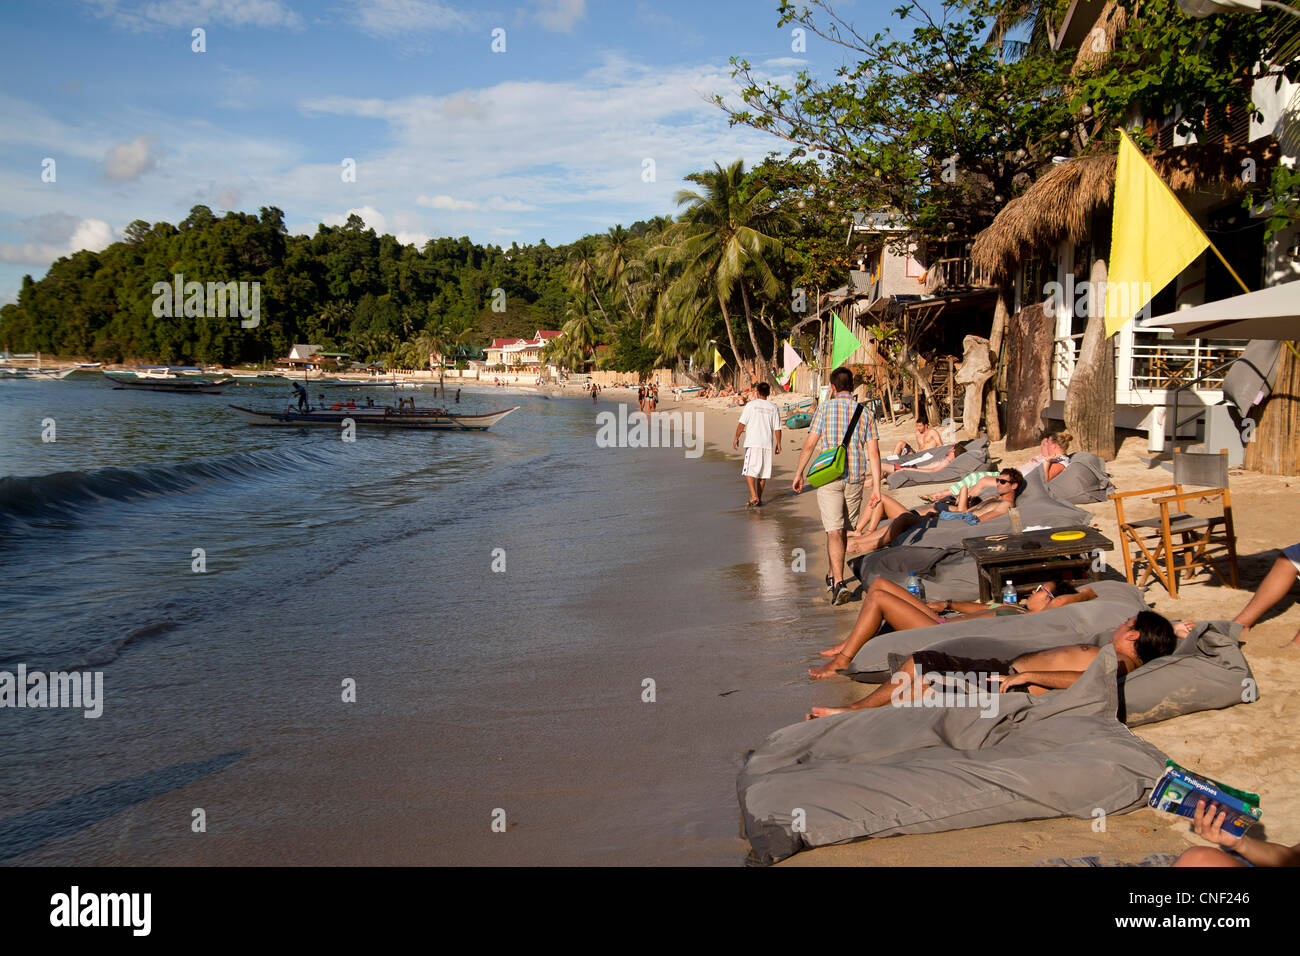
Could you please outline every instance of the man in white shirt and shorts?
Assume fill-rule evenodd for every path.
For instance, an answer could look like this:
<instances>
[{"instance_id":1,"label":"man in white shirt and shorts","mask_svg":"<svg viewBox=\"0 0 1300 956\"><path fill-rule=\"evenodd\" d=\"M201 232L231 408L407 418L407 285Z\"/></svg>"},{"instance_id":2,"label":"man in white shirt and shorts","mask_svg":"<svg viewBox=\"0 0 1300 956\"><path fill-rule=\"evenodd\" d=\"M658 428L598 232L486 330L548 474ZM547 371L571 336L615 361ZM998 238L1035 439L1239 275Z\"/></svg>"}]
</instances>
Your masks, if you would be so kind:
<instances>
[{"instance_id":1,"label":"man in white shirt and shorts","mask_svg":"<svg viewBox=\"0 0 1300 956\"><path fill-rule=\"evenodd\" d=\"M759 397L746 404L742 411L733 441L733 449L738 447L743 431L745 452L742 474L747 480L750 496L747 507L761 507L764 487L771 474L773 454L781 451L781 420L777 407L767 399L770 392L770 384L763 382L756 386Z\"/></svg>"}]
</instances>

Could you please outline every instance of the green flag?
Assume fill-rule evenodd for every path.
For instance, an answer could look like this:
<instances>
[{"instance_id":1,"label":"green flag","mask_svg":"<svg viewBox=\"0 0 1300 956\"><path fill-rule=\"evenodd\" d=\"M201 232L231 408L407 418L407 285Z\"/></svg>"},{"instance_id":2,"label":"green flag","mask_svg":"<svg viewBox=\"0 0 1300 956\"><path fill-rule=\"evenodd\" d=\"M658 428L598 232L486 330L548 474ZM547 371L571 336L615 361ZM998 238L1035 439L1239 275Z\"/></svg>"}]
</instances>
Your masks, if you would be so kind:
<instances>
[{"instance_id":1,"label":"green flag","mask_svg":"<svg viewBox=\"0 0 1300 956\"><path fill-rule=\"evenodd\" d=\"M836 313L832 313L833 322L832 367L839 367L850 355L861 347L861 343L843 323Z\"/></svg>"}]
</instances>

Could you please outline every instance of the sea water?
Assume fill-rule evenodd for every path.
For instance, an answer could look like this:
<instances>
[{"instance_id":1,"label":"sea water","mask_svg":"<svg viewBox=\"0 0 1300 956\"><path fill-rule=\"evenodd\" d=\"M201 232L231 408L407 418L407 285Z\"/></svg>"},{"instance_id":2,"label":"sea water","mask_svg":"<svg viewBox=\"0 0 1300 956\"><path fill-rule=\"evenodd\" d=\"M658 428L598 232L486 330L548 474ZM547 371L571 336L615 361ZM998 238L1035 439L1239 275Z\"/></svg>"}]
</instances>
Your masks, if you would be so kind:
<instances>
[{"instance_id":1,"label":"sea water","mask_svg":"<svg viewBox=\"0 0 1300 956\"><path fill-rule=\"evenodd\" d=\"M78 374L65 381L0 384L0 671L102 672L102 715L62 708L0 709L0 860L24 863L738 864L747 846L738 838L735 776L745 751L822 699L799 676L826 625L806 612L820 593L820 569L804 570L797 554L820 529L794 516L773 486L766 509L746 512L737 458L712 451L690 459L679 449L598 448L595 416L615 403L466 389L460 406L469 412L523 406L486 433L359 432L351 443L330 428L258 428L238 422L227 403L277 409L293 401L287 385L233 387L217 397L113 390L100 379ZM421 406L437 401L428 388L415 394Z\"/></svg>"}]
</instances>

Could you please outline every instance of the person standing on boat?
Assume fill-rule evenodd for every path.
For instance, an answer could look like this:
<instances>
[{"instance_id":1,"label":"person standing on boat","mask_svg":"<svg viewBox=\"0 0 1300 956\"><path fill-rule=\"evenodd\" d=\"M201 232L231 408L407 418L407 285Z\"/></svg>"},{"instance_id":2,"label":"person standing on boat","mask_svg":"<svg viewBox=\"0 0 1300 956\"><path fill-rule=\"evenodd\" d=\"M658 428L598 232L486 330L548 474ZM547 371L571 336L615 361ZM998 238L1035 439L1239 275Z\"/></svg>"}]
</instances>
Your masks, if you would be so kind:
<instances>
[{"instance_id":1,"label":"person standing on boat","mask_svg":"<svg viewBox=\"0 0 1300 956\"><path fill-rule=\"evenodd\" d=\"M305 388L301 383L293 382L293 388L297 396L298 406L299 412L306 412L310 410L309 397Z\"/></svg>"}]
</instances>

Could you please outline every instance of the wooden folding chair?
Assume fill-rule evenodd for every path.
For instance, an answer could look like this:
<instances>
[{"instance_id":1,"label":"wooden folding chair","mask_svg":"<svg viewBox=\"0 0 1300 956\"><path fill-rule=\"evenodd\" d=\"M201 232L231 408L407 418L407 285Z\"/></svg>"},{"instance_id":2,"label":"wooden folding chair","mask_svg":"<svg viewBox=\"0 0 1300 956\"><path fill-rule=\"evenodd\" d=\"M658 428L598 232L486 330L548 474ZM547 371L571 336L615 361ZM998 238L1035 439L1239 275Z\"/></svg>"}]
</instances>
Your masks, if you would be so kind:
<instances>
[{"instance_id":1,"label":"wooden folding chair","mask_svg":"<svg viewBox=\"0 0 1300 956\"><path fill-rule=\"evenodd\" d=\"M1115 504L1127 581L1143 588L1154 577L1164 585L1172 598L1177 598L1180 575L1202 567L1213 573L1225 586L1238 587L1238 572L1228 473L1227 452L1212 454L1180 452L1173 453L1174 484L1159 487L1110 495ZM1135 520L1125 520L1124 500L1135 496L1163 495L1149 499L1159 510L1158 516ZM1184 507L1187 501L1218 498L1222 506L1220 515L1199 516L1171 509ZM1229 574L1226 578L1214 561L1225 556ZM1138 567L1143 569L1141 581L1133 580ZM1205 490L1184 491L1186 485L1200 487Z\"/></svg>"}]
</instances>

